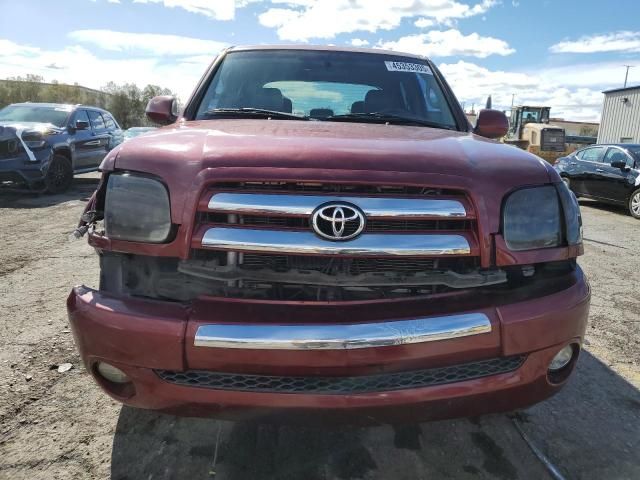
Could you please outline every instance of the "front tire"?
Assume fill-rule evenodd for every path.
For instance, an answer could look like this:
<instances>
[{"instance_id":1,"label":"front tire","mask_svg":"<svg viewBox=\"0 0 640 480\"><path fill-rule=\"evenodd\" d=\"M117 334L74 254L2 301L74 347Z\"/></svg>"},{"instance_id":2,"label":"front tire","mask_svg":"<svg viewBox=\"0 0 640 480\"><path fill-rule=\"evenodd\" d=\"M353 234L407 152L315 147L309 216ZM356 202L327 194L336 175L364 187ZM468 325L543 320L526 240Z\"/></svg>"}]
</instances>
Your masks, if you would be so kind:
<instances>
[{"instance_id":1,"label":"front tire","mask_svg":"<svg viewBox=\"0 0 640 480\"><path fill-rule=\"evenodd\" d=\"M59 155L54 155L50 163L44 180L46 192L52 194L57 194L62 193L69 189L73 180L73 171L71 163L66 157Z\"/></svg>"},{"instance_id":2,"label":"front tire","mask_svg":"<svg viewBox=\"0 0 640 480\"><path fill-rule=\"evenodd\" d=\"M628 202L628 208L631 215L632 216L637 219L640 219L640 189L636 189L631 195Z\"/></svg>"}]
</instances>

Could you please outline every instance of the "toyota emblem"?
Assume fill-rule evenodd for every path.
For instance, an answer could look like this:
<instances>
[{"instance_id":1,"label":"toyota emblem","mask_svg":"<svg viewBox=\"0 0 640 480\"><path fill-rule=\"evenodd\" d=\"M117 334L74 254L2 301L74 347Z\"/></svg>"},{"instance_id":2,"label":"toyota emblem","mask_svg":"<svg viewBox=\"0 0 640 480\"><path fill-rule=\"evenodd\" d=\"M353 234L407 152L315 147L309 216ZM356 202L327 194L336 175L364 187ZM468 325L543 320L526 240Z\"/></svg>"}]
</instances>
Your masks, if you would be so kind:
<instances>
[{"instance_id":1,"label":"toyota emblem","mask_svg":"<svg viewBox=\"0 0 640 480\"><path fill-rule=\"evenodd\" d=\"M354 205L345 203L330 203L319 206L314 212L312 216L312 227L316 234L326 239L337 241L343 241L351 239L355 237L361 233L365 227L365 217L361 210Z\"/></svg>"}]
</instances>

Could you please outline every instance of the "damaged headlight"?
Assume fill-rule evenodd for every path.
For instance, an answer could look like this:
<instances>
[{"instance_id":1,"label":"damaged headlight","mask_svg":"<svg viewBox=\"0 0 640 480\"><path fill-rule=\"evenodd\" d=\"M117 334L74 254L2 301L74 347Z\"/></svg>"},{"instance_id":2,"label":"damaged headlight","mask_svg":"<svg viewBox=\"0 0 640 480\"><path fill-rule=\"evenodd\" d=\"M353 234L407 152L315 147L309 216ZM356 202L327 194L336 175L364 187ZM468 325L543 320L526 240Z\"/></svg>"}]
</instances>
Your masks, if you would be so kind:
<instances>
[{"instance_id":1,"label":"damaged headlight","mask_svg":"<svg viewBox=\"0 0 640 480\"><path fill-rule=\"evenodd\" d=\"M106 192L104 218L106 235L110 238L131 241L153 243L162 243L168 240L171 233L170 205L168 192L163 183L150 177L125 173L120 174L111 174L108 180Z\"/></svg>"},{"instance_id":2,"label":"damaged headlight","mask_svg":"<svg viewBox=\"0 0 640 480\"><path fill-rule=\"evenodd\" d=\"M33 131L27 131L22 133L22 139L25 144L28 148L33 150L41 148L46 145L46 141L45 136L47 132Z\"/></svg>"},{"instance_id":3,"label":"damaged headlight","mask_svg":"<svg viewBox=\"0 0 640 480\"><path fill-rule=\"evenodd\" d=\"M514 251L556 247L562 245L562 215L558 192L554 186L550 186L524 188L511 193L506 199L503 210L503 234L507 247Z\"/></svg>"}]
</instances>

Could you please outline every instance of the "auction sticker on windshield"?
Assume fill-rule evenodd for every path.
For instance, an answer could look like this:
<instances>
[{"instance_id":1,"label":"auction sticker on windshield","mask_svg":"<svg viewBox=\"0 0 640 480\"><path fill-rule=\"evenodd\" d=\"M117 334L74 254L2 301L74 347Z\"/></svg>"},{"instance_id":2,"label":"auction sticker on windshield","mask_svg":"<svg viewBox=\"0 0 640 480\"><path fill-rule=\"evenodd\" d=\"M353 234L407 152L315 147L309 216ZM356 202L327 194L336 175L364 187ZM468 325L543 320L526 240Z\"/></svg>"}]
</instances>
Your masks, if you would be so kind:
<instances>
[{"instance_id":1,"label":"auction sticker on windshield","mask_svg":"<svg viewBox=\"0 0 640 480\"><path fill-rule=\"evenodd\" d=\"M413 63L390 61L384 61L385 64L388 71L410 72L433 74L428 65Z\"/></svg>"}]
</instances>

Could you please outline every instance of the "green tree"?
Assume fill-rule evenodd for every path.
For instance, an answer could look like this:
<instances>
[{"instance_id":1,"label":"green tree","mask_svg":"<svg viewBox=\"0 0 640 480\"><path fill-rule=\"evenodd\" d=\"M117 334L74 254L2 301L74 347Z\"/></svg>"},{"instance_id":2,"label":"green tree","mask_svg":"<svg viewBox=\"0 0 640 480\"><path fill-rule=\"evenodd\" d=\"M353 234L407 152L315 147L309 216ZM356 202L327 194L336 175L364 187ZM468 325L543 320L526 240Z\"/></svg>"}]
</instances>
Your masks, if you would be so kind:
<instances>
[{"instance_id":1,"label":"green tree","mask_svg":"<svg viewBox=\"0 0 640 480\"><path fill-rule=\"evenodd\" d=\"M175 95L169 89L156 85L148 85L141 89L134 83L117 84L111 81L100 90L93 90L76 84L70 85L57 82L45 83L42 77L35 75L28 75L24 77L15 77L0 81L0 108L12 103L28 102L42 102L80 104L104 108L112 113L122 128L129 128L133 126L146 126L152 124L146 119L145 110L148 100L158 95Z\"/></svg>"}]
</instances>

